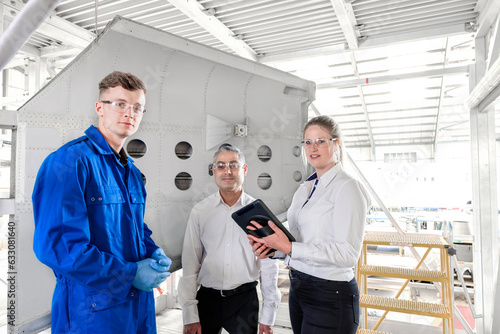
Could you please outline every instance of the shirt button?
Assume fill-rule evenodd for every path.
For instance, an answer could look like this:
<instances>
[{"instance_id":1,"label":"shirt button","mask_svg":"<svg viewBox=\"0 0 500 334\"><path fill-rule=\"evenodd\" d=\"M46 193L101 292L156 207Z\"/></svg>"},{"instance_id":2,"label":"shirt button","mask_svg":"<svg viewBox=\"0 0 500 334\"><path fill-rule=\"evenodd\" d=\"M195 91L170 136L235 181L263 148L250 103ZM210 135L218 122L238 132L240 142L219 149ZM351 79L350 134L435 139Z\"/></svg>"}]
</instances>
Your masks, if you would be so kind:
<instances>
[{"instance_id":1,"label":"shirt button","mask_svg":"<svg viewBox=\"0 0 500 334\"><path fill-rule=\"evenodd\" d=\"M100 198L97 200L102 201L102 197L98 197Z\"/></svg>"},{"instance_id":2,"label":"shirt button","mask_svg":"<svg viewBox=\"0 0 500 334\"><path fill-rule=\"evenodd\" d=\"M95 308L96 307L96 303L93 303L92 306L93 307Z\"/></svg>"},{"instance_id":3,"label":"shirt button","mask_svg":"<svg viewBox=\"0 0 500 334\"><path fill-rule=\"evenodd\" d=\"M133 291L131 294L131 297L135 296L134 295Z\"/></svg>"},{"instance_id":4,"label":"shirt button","mask_svg":"<svg viewBox=\"0 0 500 334\"><path fill-rule=\"evenodd\" d=\"M93 197L92 196L91 201L95 201L95 198Z\"/></svg>"}]
</instances>

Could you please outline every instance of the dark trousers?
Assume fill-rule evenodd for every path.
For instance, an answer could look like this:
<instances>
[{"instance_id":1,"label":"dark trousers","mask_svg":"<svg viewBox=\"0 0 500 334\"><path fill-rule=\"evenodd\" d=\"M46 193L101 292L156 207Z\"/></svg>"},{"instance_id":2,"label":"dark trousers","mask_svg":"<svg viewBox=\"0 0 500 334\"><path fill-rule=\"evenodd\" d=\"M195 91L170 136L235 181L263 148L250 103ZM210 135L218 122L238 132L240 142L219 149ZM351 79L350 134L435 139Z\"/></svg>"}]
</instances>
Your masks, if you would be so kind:
<instances>
[{"instance_id":1,"label":"dark trousers","mask_svg":"<svg viewBox=\"0 0 500 334\"><path fill-rule=\"evenodd\" d=\"M289 305L290 319L294 334L355 334L358 327L359 319L359 291L357 283L354 277L350 282L338 281L330 281L319 278L291 269L290 274L291 288L290 286Z\"/></svg>"},{"instance_id":2,"label":"dark trousers","mask_svg":"<svg viewBox=\"0 0 500 334\"><path fill-rule=\"evenodd\" d=\"M237 295L227 297L223 297L219 294L214 293L212 291L201 288L197 294L199 316L203 334L219 334L223 328L231 334L257 334L258 324L259 303L256 288L254 287Z\"/></svg>"}]
</instances>

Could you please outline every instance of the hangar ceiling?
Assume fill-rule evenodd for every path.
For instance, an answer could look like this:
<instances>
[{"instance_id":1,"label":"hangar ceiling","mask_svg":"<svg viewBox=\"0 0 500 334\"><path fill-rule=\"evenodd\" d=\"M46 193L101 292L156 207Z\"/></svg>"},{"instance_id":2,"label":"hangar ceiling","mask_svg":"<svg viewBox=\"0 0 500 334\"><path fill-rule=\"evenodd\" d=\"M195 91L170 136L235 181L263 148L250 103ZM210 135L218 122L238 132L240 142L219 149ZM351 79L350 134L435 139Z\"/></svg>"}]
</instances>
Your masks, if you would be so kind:
<instances>
[{"instance_id":1,"label":"hangar ceiling","mask_svg":"<svg viewBox=\"0 0 500 334\"><path fill-rule=\"evenodd\" d=\"M359 147L369 149L373 154L376 147L402 145L427 145L435 147L438 143L468 141L469 137L469 111L463 103L469 92L469 67L475 60L475 41L477 36L484 37L488 52L487 61L493 63L499 55L499 40L497 16L500 11L500 1L490 0L191 0L61 0L51 14L10 62L7 68L41 73L41 84L55 75L95 38L95 32L99 33L116 14L209 46L254 60L316 82L317 86L316 100L311 106L310 115L321 114L331 115L342 124L347 147ZM1 100L4 108L16 109L34 93L33 84L27 83L26 89L7 92ZM25 5L21 0L2 0L3 26L4 30ZM496 115L500 109L497 102Z\"/></svg>"}]
</instances>

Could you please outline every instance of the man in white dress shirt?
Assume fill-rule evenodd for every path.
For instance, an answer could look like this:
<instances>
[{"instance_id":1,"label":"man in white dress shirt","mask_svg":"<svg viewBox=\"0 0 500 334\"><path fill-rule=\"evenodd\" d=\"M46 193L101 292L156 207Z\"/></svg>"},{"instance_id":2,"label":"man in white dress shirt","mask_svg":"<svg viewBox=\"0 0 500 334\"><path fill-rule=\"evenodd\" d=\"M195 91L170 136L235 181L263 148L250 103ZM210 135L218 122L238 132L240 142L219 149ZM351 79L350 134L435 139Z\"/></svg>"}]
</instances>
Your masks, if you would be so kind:
<instances>
[{"instance_id":1,"label":"man in white dress shirt","mask_svg":"<svg viewBox=\"0 0 500 334\"><path fill-rule=\"evenodd\" d=\"M220 333L223 328L231 334L260 333L271 334L281 297L277 285L278 263L271 259L258 259L254 254L245 233L232 219L231 214L255 200L243 191L242 185L248 169L243 153L236 147L224 144L214 155L214 163L212 167L214 178L219 190L194 206L189 217L184 241L182 258L183 276L180 280L178 292L183 312L184 334L205 334ZM260 279L263 304L260 320L258 322L259 303L256 288L258 279Z\"/></svg>"}]
</instances>

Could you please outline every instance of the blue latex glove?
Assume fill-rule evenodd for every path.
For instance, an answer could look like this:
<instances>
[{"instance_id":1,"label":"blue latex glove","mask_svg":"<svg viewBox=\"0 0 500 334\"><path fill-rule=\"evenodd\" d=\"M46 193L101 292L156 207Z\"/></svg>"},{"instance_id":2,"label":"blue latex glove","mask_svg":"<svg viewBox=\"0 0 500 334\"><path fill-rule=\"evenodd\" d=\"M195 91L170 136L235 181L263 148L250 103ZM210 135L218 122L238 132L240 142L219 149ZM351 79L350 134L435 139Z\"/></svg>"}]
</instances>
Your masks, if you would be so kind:
<instances>
[{"instance_id":1,"label":"blue latex glove","mask_svg":"<svg viewBox=\"0 0 500 334\"><path fill-rule=\"evenodd\" d=\"M168 272L160 272L152 268L151 265L153 263L157 263L155 259L148 258L137 262L137 271L132 285L136 288L143 291L150 291L154 288L158 287L160 283L167 279L171 274Z\"/></svg>"},{"instance_id":2,"label":"blue latex glove","mask_svg":"<svg viewBox=\"0 0 500 334\"><path fill-rule=\"evenodd\" d=\"M154 263L150 263L150 266L154 269L159 272L164 272L168 271L172 262L171 259L166 256L162 248L157 248L151 257L153 259L157 261Z\"/></svg>"}]
</instances>

